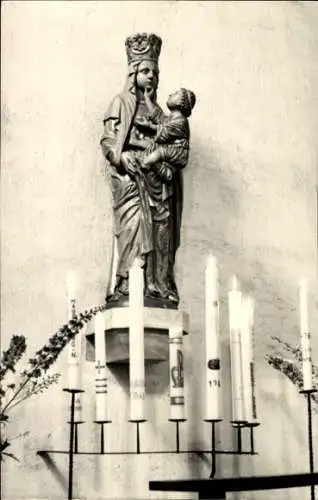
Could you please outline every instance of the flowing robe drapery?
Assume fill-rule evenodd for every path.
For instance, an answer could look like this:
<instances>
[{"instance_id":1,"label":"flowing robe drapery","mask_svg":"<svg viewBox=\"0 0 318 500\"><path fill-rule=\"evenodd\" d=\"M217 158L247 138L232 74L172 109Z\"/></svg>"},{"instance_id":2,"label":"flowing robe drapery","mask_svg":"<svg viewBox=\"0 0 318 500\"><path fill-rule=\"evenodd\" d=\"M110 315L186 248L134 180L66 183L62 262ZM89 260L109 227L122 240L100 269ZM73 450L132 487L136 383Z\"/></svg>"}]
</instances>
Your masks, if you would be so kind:
<instances>
[{"instance_id":1,"label":"flowing robe drapery","mask_svg":"<svg viewBox=\"0 0 318 500\"><path fill-rule=\"evenodd\" d=\"M148 256L148 281L152 280L154 275L159 276L162 264L156 255L160 251L165 238L169 239L168 251L169 255L166 256L168 269L163 277L169 289L167 281L173 281L173 269L175 254L180 242L180 235L182 204L182 173L177 171L167 189L163 189L163 181L153 171L143 175L139 170L133 178L125 172L121 164L121 154L125 151L130 151L136 159L136 167L138 162L138 153L129 144L129 139L138 105L135 95L130 92L124 92L115 97L111 103L104 117L104 133L101 139L101 145L105 156L109 163L115 226L115 235L117 240L118 256L117 268L116 272L117 276L126 277L135 257L141 255ZM160 218L165 211L167 220L165 226L160 223ZM161 233L161 241L157 240ZM158 105L158 112L162 112Z\"/></svg>"}]
</instances>

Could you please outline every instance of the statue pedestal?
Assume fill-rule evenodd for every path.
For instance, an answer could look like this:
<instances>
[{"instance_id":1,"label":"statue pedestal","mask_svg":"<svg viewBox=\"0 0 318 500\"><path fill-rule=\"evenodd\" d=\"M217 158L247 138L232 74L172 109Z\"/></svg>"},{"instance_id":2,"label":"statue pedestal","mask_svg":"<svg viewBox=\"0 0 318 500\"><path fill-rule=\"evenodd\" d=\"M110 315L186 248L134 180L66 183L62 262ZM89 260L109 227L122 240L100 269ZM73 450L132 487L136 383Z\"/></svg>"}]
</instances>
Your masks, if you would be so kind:
<instances>
[{"instance_id":1,"label":"statue pedestal","mask_svg":"<svg viewBox=\"0 0 318 500\"><path fill-rule=\"evenodd\" d=\"M189 315L180 309L175 309L148 307L144 307L144 328L145 362L156 362L168 360L169 350L168 337L169 339L169 328L173 325L180 325L184 335L189 333ZM114 306L105 310L104 314L105 319L106 353L106 360L107 364L129 364L129 311L128 307L118 307ZM95 361L95 335L94 331L88 329L86 336L86 361ZM94 329L94 322L92 322L91 329Z\"/></svg>"}]
</instances>

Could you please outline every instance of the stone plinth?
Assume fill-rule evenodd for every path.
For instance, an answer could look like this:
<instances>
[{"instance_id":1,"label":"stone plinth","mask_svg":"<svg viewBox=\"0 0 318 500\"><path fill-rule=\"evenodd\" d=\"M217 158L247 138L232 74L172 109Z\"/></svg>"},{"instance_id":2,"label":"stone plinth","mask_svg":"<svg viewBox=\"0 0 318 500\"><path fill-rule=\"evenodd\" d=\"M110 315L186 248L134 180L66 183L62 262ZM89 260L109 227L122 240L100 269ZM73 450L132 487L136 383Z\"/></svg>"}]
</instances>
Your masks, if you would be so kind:
<instances>
[{"instance_id":1,"label":"stone plinth","mask_svg":"<svg viewBox=\"0 0 318 500\"><path fill-rule=\"evenodd\" d=\"M144 327L145 335L144 339L145 351L145 362L156 362L168 360L169 347L168 343L169 329L172 325L180 325L184 335L189 334L189 318L188 314L181 310L175 309L144 307ZM108 309L103 313L105 318L106 356L107 364L125 363L129 363L129 311L128 307L113 307ZM88 329L86 336L86 361L95 361L95 343L94 322L91 325L91 330Z\"/></svg>"}]
</instances>

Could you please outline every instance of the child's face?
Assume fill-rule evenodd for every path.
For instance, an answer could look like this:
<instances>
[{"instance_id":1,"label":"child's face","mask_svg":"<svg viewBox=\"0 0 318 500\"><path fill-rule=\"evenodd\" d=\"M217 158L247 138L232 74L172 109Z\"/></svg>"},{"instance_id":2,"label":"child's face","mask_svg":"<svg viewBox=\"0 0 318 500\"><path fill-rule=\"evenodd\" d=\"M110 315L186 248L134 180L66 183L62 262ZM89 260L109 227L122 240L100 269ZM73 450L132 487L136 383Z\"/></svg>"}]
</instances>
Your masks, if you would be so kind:
<instances>
[{"instance_id":1,"label":"child's face","mask_svg":"<svg viewBox=\"0 0 318 500\"><path fill-rule=\"evenodd\" d=\"M180 105L180 103L182 100L181 92L178 90L169 95L167 102L167 105L169 109L177 109Z\"/></svg>"}]
</instances>

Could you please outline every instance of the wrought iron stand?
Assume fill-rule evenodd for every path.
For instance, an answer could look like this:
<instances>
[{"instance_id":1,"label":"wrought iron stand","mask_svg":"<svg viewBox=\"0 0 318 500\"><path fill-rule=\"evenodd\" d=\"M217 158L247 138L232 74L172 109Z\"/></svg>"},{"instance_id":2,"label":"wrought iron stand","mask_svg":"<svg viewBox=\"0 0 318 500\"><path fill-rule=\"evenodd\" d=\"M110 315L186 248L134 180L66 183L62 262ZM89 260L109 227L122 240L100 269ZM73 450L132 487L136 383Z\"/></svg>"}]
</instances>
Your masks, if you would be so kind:
<instances>
[{"instance_id":1,"label":"wrought iron stand","mask_svg":"<svg viewBox=\"0 0 318 500\"><path fill-rule=\"evenodd\" d=\"M70 416L70 425L69 446L69 450L38 450L37 455L44 457L50 454L69 454L68 477L68 485L67 500L73 500L73 473L74 455L115 455L168 454L194 454L198 455L207 454L211 456L211 468L210 479L214 478L216 471L216 456L221 454L230 455L256 455L254 448L254 430L258 423L252 424L248 424L244 422L231 422L236 434L236 439L237 445L235 450L222 450L216 449L216 425L221 422L221 419L215 420L207 420L211 425L211 449L203 450L196 449L190 450L182 450L180 444L180 423L185 422L185 419L175 420L169 420L175 423L176 437L176 446L174 450L167 450L143 451L141 444L141 424L146 420L130 421L136 425L136 447L134 451L108 451L105 442L105 425L110 424L110 420L100 421L95 421L95 424L99 426L100 430L100 446L98 451L79 451L78 446L78 434L77 429L79 422L74 422L75 404L75 395L85 391L74 389L62 389L71 395ZM243 430L249 430L250 438L250 449L244 450L242 446L242 434Z\"/></svg>"},{"instance_id":2,"label":"wrought iron stand","mask_svg":"<svg viewBox=\"0 0 318 500\"><path fill-rule=\"evenodd\" d=\"M303 390L299 392L305 395L307 400L308 438L309 464L309 473L301 474L293 474L269 476L235 477L215 479L212 481L201 479L149 481L149 489L152 491L178 491L197 492L200 499L204 500L221 499L225 499L227 492L255 491L275 489L281 489L305 487L310 486L311 500L318 500L315 496L315 485L318 484L318 472L314 472L314 458L312 424L312 394L318 392L317 388L310 390ZM215 426L218 421L211 421L212 425L212 471L209 479L214 478L215 468L215 454L227 452L216 451L213 443L215 443ZM242 453L242 438L241 433L244 426L244 422L232 422L232 425L237 424L237 453ZM253 428L259 424L255 424L245 424L245 427L250 427L250 454L255 454L254 449L254 439Z\"/></svg>"},{"instance_id":3,"label":"wrought iron stand","mask_svg":"<svg viewBox=\"0 0 318 500\"><path fill-rule=\"evenodd\" d=\"M305 395L307 400L307 410L308 432L308 442L309 464L309 471L312 475L314 472L314 454L313 445L312 422L312 400L311 402L312 394L318 392L318 389L313 389L309 390L301 390L300 393ZM315 486L311 484L311 500L315 500Z\"/></svg>"}]
</instances>

